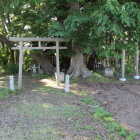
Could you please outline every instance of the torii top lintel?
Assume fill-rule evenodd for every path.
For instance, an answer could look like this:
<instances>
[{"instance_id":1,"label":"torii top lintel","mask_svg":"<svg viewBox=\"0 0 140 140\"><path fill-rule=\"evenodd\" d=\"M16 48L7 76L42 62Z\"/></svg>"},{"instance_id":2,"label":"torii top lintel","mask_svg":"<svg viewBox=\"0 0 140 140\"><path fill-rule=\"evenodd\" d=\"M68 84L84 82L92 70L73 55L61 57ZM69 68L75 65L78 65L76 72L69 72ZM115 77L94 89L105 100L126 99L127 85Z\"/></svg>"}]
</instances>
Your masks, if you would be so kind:
<instances>
[{"instance_id":1,"label":"torii top lintel","mask_svg":"<svg viewBox=\"0 0 140 140\"><path fill-rule=\"evenodd\" d=\"M57 42L55 41L65 42L70 41L63 38L48 38L50 37L46 38L46 37L41 38L37 37L38 38L32 37L31 38L29 37L30 38L24 37L26 38L14 37L9 37L9 40L12 41L26 41L24 42L29 41L48 41Z\"/></svg>"}]
</instances>

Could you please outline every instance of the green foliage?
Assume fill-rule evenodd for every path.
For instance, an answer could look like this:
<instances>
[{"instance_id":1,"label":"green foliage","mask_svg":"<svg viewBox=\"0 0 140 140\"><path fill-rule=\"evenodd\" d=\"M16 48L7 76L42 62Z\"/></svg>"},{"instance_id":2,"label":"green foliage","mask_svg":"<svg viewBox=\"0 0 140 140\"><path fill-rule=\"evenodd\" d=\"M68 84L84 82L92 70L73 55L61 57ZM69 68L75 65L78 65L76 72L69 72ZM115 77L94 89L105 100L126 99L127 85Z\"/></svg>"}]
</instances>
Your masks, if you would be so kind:
<instances>
[{"instance_id":1,"label":"green foliage","mask_svg":"<svg viewBox=\"0 0 140 140\"><path fill-rule=\"evenodd\" d=\"M5 72L4 68L1 66L0 67L0 74Z\"/></svg>"},{"instance_id":2,"label":"green foliage","mask_svg":"<svg viewBox=\"0 0 140 140\"><path fill-rule=\"evenodd\" d=\"M119 135L123 137L127 137L128 135L128 133L126 129L122 126L115 122L111 122L110 124L109 122L109 129L111 132L115 132Z\"/></svg>"},{"instance_id":3,"label":"green foliage","mask_svg":"<svg viewBox=\"0 0 140 140\"><path fill-rule=\"evenodd\" d=\"M91 28L90 36L94 36L96 34L97 37L101 39L100 40L98 44L98 50L100 54L100 56L107 57L114 56L119 58L120 57L118 51L116 50L119 50L124 49L128 51L128 53L134 54L136 50L135 43L139 41L138 35L136 31L137 29L137 27L140 22L138 15L140 12L140 11L137 4L133 2L129 3L125 2L124 3L120 3L116 0L106 0L102 3L98 2L99 1L96 2L98 9L94 10L92 16L94 18L96 26ZM127 41L126 43L124 42Z\"/></svg>"},{"instance_id":4,"label":"green foliage","mask_svg":"<svg viewBox=\"0 0 140 140\"><path fill-rule=\"evenodd\" d=\"M58 37L62 37L70 39L78 43L81 48L82 46L82 51L87 52L89 52L96 47L96 49L100 57L104 57L108 58L114 56L112 57L116 57L121 58L120 51L117 50L121 50L123 49L127 50L129 54L134 54L136 50L135 46L134 48L136 42L138 42L139 38L139 29L137 29L138 26L140 22L139 15L140 11L138 7L138 4L134 2L128 2L120 3L116 0L105 0L103 1L97 1L94 3L96 4L83 2L82 5L83 9L80 11L69 11L69 14L66 19L64 19L63 23L58 21L57 21L50 25L49 32L50 34ZM125 46L125 41L127 41L127 43Z\"/></svg>"},{"instance_id":5,"label":"green foliage","mask_svg":"<svg viewBox=\"0 0 140 140\"><path fill-rule=\"evenodd\" d=\"M127 137L126 140L133 140L137 138L137 134L134 132L133 131L130 135L130 136Z\"/></svg>"},{"instance_id":6,"label":"green foliage","mask_svg":"<svg viewBox=\"0 0 140 140\"><path fill-rule=\"evenodd\" d=\"M18 72L18 65L13 63L9 64L5 69L7 74L17 74Z\"/></svg>"},{"instance_id":7,"label":"green foliage","mask_svg":"<svg viewBox=\"0 0 140 140\"><path fill-rule=\"evenodd\" d=\"M109 130L112 132L117 131L115 130L119 127L118 123L114 122L113 123L109 123Z\"/></svg>"},{"instance_id":8,"label":"green foliage","mask_svg":"<svg viewBox=\"0 0 140 140\"><path fill-rule=\"evenodd\" d=\"M113 115L111 114L106 112L103 107L98 107L100 108L96 108L92 113L94 116L94 117L98 119L101 118L111 117Z\"/></svg>"},{"instance_id":9,"label":"green foliage","mask_svg":"<svg viewBox=\"0 0 140 140\"><path fill-rule=\"evenodd\" d=\"M28 56L29 55L24 55L23 60L24 64L23 62L23 70L26 70L24 71L28 70L33 63L33 59Z\"/></svg>"},{"instance_id":10,"label":"green foliage","mask_svg":"<svg viewBox=\"0 0 140 140\"><path fill-rule=\"evenodd\" d=\"M129 74L134 74L135 73L134 64L132 63L128 64L126 64L126 66L125 73L131 75Z\"/></svg>"},{"instance_id":11,"label":"green foliage","mask_svg":"<svg viewBox=\"0 0 140 140\"><path fill-rule=\"evenodd\" d=\"M3 65L3 67L8 64L9 59L9 55L8 55L10 51L9 49L10 48L6 46L4 47L0 47L0 53L1 51L0 56L0 63L2 67Z\"/></svg>"},{"instance_id":12,"label":"green foliage","mask_svg":"<svg viewBox=\"0 0 140 140\"><path fill-rule=\"evenodd\" d=\"M98 101L94 100L94 99L90 97L88 98L83 98L79 100L83 102L86 104L94 105L98 105Z\"/></svg>"},{"instance_id":13,"label":"green foliage","mask_svg":"<svg viewBox=\"0 0 140 140\"><path fill-rule=\"evenodd\" d=\"M15 91L13 91L8 88L3 88L5 89L1 88L0 91L0 98L2 99L6 99L7 98L11 95L16 95L19 94Z\"/></svg>"},{"instance_id":14,"label":"green foliage","mask_svg":"<svg viewBox=\"0 0 140 140\"><path fill-rule=\"evenodd\" d=\"M111 117L106 117L108 118L104 118L105 122L111 122L115 121L115 119Z\"/></svg>"}]
</instances>

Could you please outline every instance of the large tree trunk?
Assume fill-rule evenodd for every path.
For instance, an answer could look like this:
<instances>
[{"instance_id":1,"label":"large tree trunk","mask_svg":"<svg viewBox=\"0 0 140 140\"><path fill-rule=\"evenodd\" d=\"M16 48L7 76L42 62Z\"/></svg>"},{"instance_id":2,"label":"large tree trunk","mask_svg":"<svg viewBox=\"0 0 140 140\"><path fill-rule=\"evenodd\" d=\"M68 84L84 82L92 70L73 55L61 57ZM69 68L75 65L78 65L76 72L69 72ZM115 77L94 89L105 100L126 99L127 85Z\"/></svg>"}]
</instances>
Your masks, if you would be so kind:
<instances>
[{"instance_id":1,"label":"large tree trunk","mask_svg":"<svg viewBox=\"0 0 140 140\"><path fill-rule=\"evenodd\" d=\"M71 76L69 77L75 77L82 76L84 78L91 76L92 74L87 68L85 65L83 58L83 53L81 52L79 47L78 44L74 43L73 44L72 48L75 52L76 50L76 54L71 57L71 64L67 73ZM74 10L78 10L79 12L79 3L77 2L71 2L70 4L70 8Z\"/></svg>"},{"instance_id":2,"label":"large tree trunk","mask_svg":"<svg viewBox=\"0 0 140 140\"><path fill-rule=\"evenodd\" d=\"M34 59L38 61L38 64L39 62L45 74L49 75L54 73L54 67L47 56L44 56L40 53L31 53L29 56Z\"/></svg>"},{"instance_id":3,"label":"large tree trunk","mask_svg":"<svg viewBox=\"0 0 140 140\"><path fill-rule=\"evenodd\" d=\"M71 57L71 64L69 69L67 73L71 76L69 77L77 77L81 75L84 79L85 78L91 76L92 74L87 68L84 63L83 58L83 53L79 50L79 46L75 44L74 44L73 48L75 52L76 50L76 54Z\"/></svg>"}]
</instances>

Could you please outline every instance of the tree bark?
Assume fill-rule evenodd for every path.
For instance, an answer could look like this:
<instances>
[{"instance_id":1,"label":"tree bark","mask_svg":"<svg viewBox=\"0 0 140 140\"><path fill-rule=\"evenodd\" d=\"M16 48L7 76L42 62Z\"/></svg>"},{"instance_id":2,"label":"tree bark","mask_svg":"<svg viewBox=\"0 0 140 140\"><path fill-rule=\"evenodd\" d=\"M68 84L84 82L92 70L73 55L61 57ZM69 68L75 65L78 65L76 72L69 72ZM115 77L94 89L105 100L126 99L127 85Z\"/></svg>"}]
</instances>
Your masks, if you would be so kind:
<instances>
[{"instance_id":1,"label":"tree bark","mask_svg":"<svg viewBox=\"0 0 140 140\"><path fill-rule=\"evenodd\" d=\"M75 77L82 76L84 78L91 76L92 74L87 68L84 63L83 58L83 54L80 50L78 45L74 44L74 48L73 48L75 52L76 50L76 54L71 57L71 64L67 73L71 76L69 77Z\"/></svg>"},{"instance_id":2,"label":"tree bark","mask_svg":"<svg viewBox=\"0 0 140 140\"><path fill-rule=\"evenodd\" d=\"M72 9L79 10L79 3L77 2L71 2L70 5L71 10Z\"/></svg>"},{"instance_id":3,"label":"tree bark","mask_svg":"<svg viewBox=\"0 0 140 140\"><path fill-rule=\"evenodd\" d=\"M55 71L54 72L54 67L47 56L42 56L42 54L40 53L33 53L29 54L30 57L38 61L38 64L39 62L45 74L49 75L54 73Z\"/></svg>"}]
</instances>

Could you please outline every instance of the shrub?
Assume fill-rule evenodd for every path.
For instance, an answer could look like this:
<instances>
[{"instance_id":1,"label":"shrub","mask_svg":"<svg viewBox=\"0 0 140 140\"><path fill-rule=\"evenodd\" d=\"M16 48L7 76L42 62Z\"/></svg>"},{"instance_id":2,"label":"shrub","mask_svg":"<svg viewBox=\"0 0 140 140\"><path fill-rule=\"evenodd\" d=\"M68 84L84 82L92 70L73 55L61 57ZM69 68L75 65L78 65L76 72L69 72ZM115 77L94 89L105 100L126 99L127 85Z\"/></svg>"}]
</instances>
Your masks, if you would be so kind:
<instances>
[{"instance_id":1,"label":"shrub","mask_svg":"<svg viewBox=\"0 0 140 140\"><path fill-rule=\"evenodd\" d=\"M9 65L5 68L7 74L17 74L18 72L18 65L14 63L13 63Z\"/></svg>"}]
</instances>

